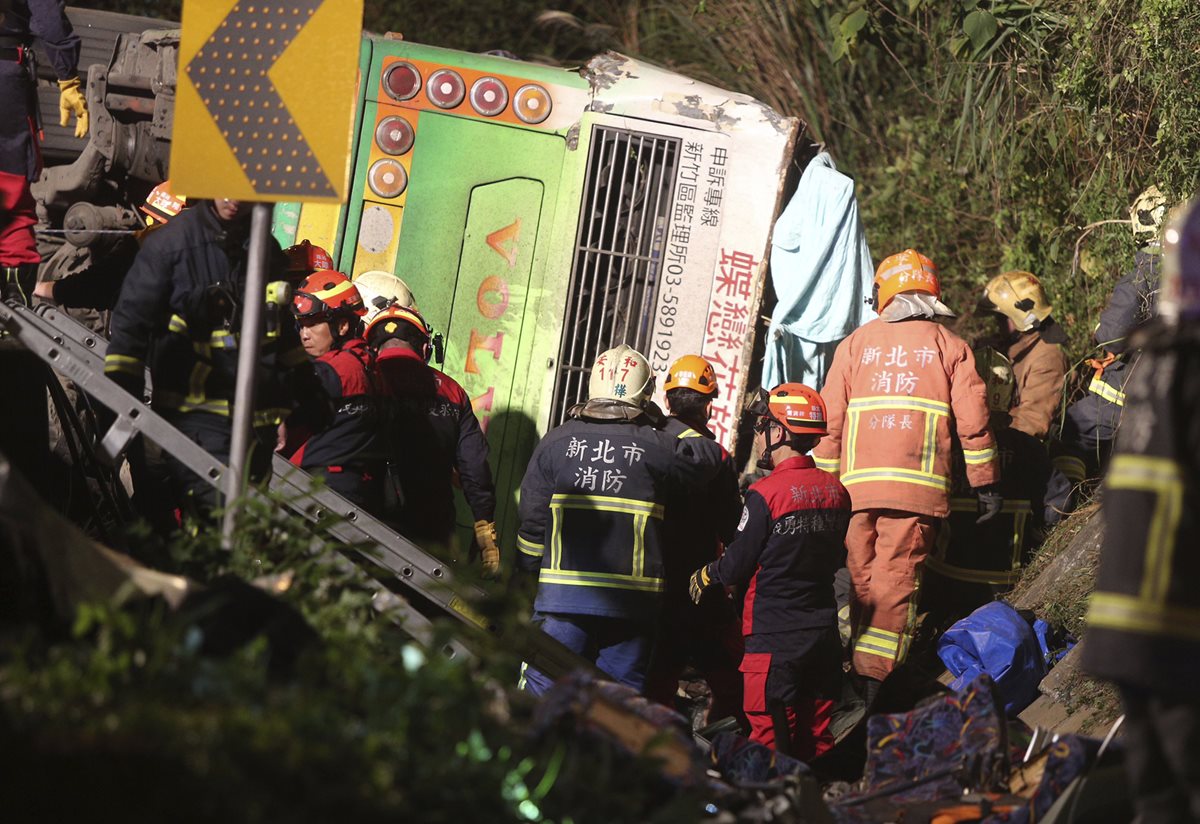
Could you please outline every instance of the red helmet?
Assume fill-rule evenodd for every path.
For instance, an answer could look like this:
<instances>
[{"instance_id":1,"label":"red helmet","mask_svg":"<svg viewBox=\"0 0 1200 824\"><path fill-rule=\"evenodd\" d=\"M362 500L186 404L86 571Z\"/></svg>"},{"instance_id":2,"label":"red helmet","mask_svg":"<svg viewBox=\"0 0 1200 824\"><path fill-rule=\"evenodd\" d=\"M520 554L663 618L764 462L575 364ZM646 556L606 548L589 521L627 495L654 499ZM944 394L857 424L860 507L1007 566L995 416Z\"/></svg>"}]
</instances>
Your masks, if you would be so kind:
<instances>
[{"instance_id":1,"label":"red helmet","mask_svg":"<svg viewBox=\"0 0 1200 824\"><path fill-rule=\"evenodd\" d=\"M284 253L287 258L287 273L295 278L304 277L321 270L333 270L334 266L331 256L324 248L312 244L306 239L300 243L287 248Z\"/></svg>"},{"instance_id":2,"label":"red helmet","mask_svg":"<svg viewBox=\"0 0 1200 824\"><path fill-rule=\"evenodd\" d=\"M784 383L771 390L768 397L765 417L778 422L791 433L803 435L807 434L822 435L828 433L825 406L819 393L807 386L799 383Z\"/></svg>"},{"instance_id":3,"label":"red helmet","mask_svg":"<svg viewBox=\"0 0 1200 824\"><path fill-rule=\"evenodd\" d=\"M342 273L330 270L320 270L308 276L296 291L292 303L292 310L297 319L328 319L340 314L361 317L366 311L362 298L351 280Z\"/></svg>"}]
</instances>

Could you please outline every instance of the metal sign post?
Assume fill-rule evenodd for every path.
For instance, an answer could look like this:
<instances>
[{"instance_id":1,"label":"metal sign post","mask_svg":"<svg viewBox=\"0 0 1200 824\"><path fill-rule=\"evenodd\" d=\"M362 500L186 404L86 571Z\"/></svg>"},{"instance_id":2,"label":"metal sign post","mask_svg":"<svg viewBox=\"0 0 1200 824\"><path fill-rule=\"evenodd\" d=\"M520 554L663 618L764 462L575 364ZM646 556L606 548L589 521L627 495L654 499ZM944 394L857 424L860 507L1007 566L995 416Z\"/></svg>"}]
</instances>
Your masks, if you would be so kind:
<instances>
[{"instance_id":1,"label":"metal sign post","mask_svg":"<svg viewBox=\"0 0 1200 824\"><path fill-rule=\"evenodd\" d=\"M229 472L226 478L226 501L222 527L222 547L231 549L238 507L245 487L250 448L265 448L254 441L252 428L257 374L264 323L266 276L272 205L255 203L252 211L245 291L242 301L243 310L238 347L238 361L234 403L232 411L232 431Z\"/></svg>"}]
</instances>

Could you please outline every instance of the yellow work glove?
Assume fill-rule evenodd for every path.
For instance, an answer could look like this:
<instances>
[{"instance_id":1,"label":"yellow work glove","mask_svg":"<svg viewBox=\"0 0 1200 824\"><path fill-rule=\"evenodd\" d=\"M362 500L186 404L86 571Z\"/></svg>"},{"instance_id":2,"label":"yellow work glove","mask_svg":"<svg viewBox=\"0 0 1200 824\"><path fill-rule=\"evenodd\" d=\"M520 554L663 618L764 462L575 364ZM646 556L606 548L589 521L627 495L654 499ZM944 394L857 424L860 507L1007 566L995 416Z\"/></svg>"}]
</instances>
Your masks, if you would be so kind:
<instances>
[{"instance_id":1,"label":"yellow work glove","mask_svg":"<svg viewBox=\"0 0 1200 824\"><path fill-rule=\"evenodd\" d=\"M706 588L712 583L707 566L697 569L691 576L689 582L689 594L694 604L699 605L702 599L703 594Z\"/></svg>"},{"instance_id":2,"label":"yellow work glove","mask_svg":"<svg viewBox=\"0 0 1200 824\"><path fill-rule=\"evenodd\" d=\"M67 126L72 113L77 117L74 134L78 139L87 136L89 123L86 102L81 86L81 81L79 77L74 77L66 80L59 80L58 84L60 88L60 126Z\"/></svg>"},{"instance_id":3,"label":"yellow work glove","mask_svg":"<svg viewBox=\"0 0 1200 824\"><path fill-rule=\"evenodd\" d=\"M493 578L498 575L500 566L500 554L497 542L495 523L491 521L479 520L474 523L474 528L476 540L481 552L481 558L485 578Z\"/></svg>"}]
</instances>

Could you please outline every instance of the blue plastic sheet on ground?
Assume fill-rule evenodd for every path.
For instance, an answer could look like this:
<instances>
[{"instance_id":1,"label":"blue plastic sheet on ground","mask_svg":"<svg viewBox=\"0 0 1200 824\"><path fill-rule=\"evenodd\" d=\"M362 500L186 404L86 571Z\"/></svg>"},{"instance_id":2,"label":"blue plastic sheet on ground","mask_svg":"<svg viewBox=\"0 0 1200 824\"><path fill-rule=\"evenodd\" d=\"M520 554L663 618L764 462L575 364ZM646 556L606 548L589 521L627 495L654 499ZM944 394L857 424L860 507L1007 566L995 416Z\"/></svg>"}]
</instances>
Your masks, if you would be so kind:
<instances>
[{"instance_id":1,"label":"blue plastic sheet on ground","mask_svg":"<svg viewBox=\"0 0 1200 824\"><path fill-rule=\"evenodd\" d=\"M938 655L956 679L949 688L960 691L982 673L990 675L994 681L1000 702L1009 716L1015 716L1038 697L1038 685L1048 672L1048 666L1037 637L1029 623L1011 606L996 600L980 608L951 627L938 642Z\"/></svg>"},{"instance_id":2,"label":"blue plastic sheet on ground","mask_svg":"<svg viewBox=\"0 0 1200 824\"><path fill-rule=\"evenodd\" d=\"M839 341L875 315L865 304L865 298L871 294L874 270L860 218L852 179L838 172L831 157L822 151L808 164L793 197L774 225L770 263L772 281L778 300L772 315L763 363L762 386L770 388L786 381L797 381L820 389Z\"/></svg>"}]
</instances>

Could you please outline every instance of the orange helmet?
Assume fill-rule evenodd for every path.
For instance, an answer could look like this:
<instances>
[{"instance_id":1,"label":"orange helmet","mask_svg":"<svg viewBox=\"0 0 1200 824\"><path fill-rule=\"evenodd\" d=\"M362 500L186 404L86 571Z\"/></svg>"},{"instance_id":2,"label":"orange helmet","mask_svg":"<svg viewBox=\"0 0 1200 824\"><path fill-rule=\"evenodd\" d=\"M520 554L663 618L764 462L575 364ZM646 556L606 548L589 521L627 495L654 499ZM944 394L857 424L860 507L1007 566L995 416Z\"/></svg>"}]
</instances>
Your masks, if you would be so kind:
<instances>
[{"instance_id":1,"label":"orange helmet","mask_svg":"<svg viewBox=\"0 0 1200 824\"><path fill-rule=\"evenodd\" d=\"M161 183L152 189L145 202L140 208L146 216L147 226L156 223L165 223L180 213L187 204L186 197L173 195L170 188L170 180Z\"/></svg>"},{"instance_id":2,"label":"orange helmet","mask_svg":"<svg viewBox=\"0 0 1200 824\"><path fill-rule=\"evenodd\" d=\"M414 328L420 333L423 339L421 353L427 362L432 354L432 346L433 332L422 316L416 310L398 305L391 305L374 315L367 324L364 335L370 345L376 347L389 338L396 336L399 331L407 327Z\"/></svg>"},{"instance_id":3,"label":"orange helmet","mask_svg":"<svg viewBox=\"0 0 1200 824\"><path fill-rule=\"evenodd\" d=\"M319 270L306 278L296 291L292 303L292 312L299 319L327 320L336 315L352 315L360 318L366 310L358 290L344 274L330 270Z\"/></svg>"},{"instance_id":4,"label":"orange helmet","mask_svg":"<svg viewBox=\"0 0 1200 824\"><path fill-rule=\"evenodd\" d=\"M778 422L791 433L801 435L823 435L827 433L827 422L824 402L818 392L803 384L791 382L778 385L768 393L765 417Z\"/></svg>"},{"instance_id":5,"label":"orange helmet","mask_svg":"<svg viewBox=\"0 0 1200 824\"><path fill-rule=\"evenodd\" d=\"M669 368L663 390L667 392L679 388L687 388L704 395L716 396L718 390L715 372L710 362L698 355L685 355L676 360Z\"/></svg>"},{"instance_id":6,"label":"orange helmet","mask_svg":"<svg viewBox=\"0 0 1200 824\"><path fill-rule=\"evenodd\" d=\"M284 253L287 258L287 274L297 278L306 277L320 270L333 270L334 266L331 256L324 248L313 244L307 239L286 249Z\"/></svg>"},{"instance_id":7,"label":"orange helmet","mask_svg":"<svg viewBox=\"0 0 1200 824\"><path fill-rule=\"evenodd\" d=\"M882 261L877 270L874 281L873 308L881 313L897 294L909 291L924 292L940 299L941 291L935 264L928 258L913 249L907 249Z\"/></svg>"}]
</instances>

